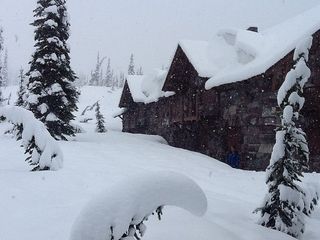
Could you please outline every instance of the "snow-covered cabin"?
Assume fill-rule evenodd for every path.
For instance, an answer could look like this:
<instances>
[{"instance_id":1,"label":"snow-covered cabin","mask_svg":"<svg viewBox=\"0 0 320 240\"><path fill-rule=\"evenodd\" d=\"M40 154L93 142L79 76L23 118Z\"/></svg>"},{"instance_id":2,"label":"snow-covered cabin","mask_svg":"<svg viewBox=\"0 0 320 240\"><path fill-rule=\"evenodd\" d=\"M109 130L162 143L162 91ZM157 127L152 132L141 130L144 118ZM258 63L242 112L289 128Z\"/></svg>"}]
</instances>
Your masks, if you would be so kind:
<instances>
[{"instance_id":1,"label":"snow-covered cabin","mask_svg":"<svg viewBox=\"0 0 320 240\"><path fill-rule=\"evenodd\" d=\"M310 162L311 170L320 171L320 22L320 6L303 13L278 25L262 31L256 28L251 28L247 30L234 29L222 30L210 41L196 41L184 40L179 43L167 74L155 92L162 92L152 101L146 101L142 83L127 81L120 103L120 107L124 107L128 110L123 115L123 131L136 133L157 134L163 136L171 145L200 152L224 161L231 146L235 146L241 154L241 169L264 170L268 164L275 139L275 134L274 130L279 122L279 111L277 107L276 94L286 75L293 65L293 50L302 38L312 35L313 41L308 64L312 72L311 77L305 89L306 102L302 114L301 124L308 136L310 152ZM144 100L136 98L142 93Z\"/></svg>"}]
</instances>

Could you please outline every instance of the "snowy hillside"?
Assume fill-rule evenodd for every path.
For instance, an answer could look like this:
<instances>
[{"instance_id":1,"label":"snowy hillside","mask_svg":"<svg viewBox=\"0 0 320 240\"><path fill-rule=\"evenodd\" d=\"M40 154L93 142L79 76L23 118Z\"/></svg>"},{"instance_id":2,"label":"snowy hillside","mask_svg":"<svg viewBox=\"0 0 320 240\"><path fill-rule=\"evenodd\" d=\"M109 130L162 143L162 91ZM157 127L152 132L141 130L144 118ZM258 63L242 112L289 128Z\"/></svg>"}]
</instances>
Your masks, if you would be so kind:
<instances>
[{"instance_id":1,"label":"snowy hillside","mask_svg":"<svg viewBox=\"0 0 320 240\"><path fill-rule=\"evenodd\" d=\"M106 189L110 188L132 176L150 171L169 170L187 175L202 187L208 199L208 211L204 217L196 217L183 210L172 207L164 208L163 219L159 222L155 217L151 217L146 223L148 229L143 239L148 240L214 240L284 240L295 239L285 234L262 227L256 224L258 216L252 213L255 208L259 206L266 191L265 178L264 172L251 172L233 169L226 165L204 155L168 146L162 137L154 136L134 135L121 132L121 119L111 117L118 109L117 105L121 94L120 90L115 91L102 87L83 87L81 93L76 124L81 126L86 132L77 135L72 141L59 143L64 155L64 168L58 171L29 172L30 167L24 162L23 150L13 138L2 133L8 128L8 124L0 124L0 147L0 240L69 240L72 225L80 212L85 205L92 197ZM101 109L106 118L107 133L103 134L94 133L95 120L80 124L81 114L86 107L93 104L99 100L101 104ZM307 222L303 240L318 240L320 235L320 209L318 208ZM16 87L8 87L4 92L5 97L12 93L10 104L14 102ZM320 182L320 174L306 174L306 181L313 182ZM87 117L94 116L89 110Z\"/></svg>"}]
</instances>

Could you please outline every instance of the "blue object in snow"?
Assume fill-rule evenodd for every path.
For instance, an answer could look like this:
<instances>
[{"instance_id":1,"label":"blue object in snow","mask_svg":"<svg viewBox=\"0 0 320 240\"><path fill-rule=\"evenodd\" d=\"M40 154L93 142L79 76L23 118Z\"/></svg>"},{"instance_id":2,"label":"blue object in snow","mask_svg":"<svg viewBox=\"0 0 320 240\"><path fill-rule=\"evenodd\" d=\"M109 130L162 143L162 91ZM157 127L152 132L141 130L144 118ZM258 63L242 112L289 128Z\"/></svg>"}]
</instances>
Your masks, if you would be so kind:
<instances>
[{"instance_id":1,"label":"blue object in snow","mask_svg":"<svg viewBox=\"0 0 320 240\"><path fill-rule=\"evenodd\" d=\"M240 160L240 154L239 156L238 152L234 151L235 152L230 152L227 157L227 164L234 168L239 168Z\"/></svg>"}]
</instances>

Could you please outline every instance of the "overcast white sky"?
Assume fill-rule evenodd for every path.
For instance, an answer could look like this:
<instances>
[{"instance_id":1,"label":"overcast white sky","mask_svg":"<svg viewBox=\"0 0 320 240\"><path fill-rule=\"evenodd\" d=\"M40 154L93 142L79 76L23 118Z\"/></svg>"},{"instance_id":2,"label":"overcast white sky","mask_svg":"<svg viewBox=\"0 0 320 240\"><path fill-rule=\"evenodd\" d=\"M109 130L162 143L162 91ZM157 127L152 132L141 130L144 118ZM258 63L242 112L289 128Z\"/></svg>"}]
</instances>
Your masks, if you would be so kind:
<instances>
[{"instance_id":1,"label":"overcast white sky","mask_svg":"<svg viewBox=\"0 0 320 240\"><path fill-rule=\"evenodd\" d=\"M96 56L98 51L103 55L110 57L114 69L122 69L126 71L131 52L135 54L136 65L142 65L145 71L167 64L174 51L179 39L188 39L209 40L218 29L228 27L236 27L245 28L251 25L257 25L262 29L271 26L308 9L320 3L320 0L68 0L68 8L71 21L71 37L70 41L72 62L74 69L77 73L88 73L94 68ZM21 66L27 69L27 63L33 51L33 28L29 24L33 19L33 11L37 0L0 0L0 23L5 31L5 38L9 53L10 75L14 77Z\"/></svg>"}]
</instances>

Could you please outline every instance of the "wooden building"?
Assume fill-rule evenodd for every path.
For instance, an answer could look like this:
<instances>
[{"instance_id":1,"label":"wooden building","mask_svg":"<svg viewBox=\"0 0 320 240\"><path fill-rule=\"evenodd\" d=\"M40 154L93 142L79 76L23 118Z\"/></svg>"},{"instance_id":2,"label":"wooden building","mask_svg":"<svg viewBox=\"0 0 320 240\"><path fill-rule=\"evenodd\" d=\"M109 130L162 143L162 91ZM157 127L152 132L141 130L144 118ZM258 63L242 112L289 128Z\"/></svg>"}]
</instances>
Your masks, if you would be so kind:
<instances>
[{"instance_id":1,"label":"wooden building","mask_svg":"<svg viewBox=\"0 0 320 240\"><path fill-rule=\"evenodd\" d=\"M244 169L257 170L263 170L267 167L275 140L275 129L279 122L279 112L276 99L277 91L281 85L287 73L293 67L293 51L300 37L313 34L313 43L310 51L308 64L312 74L305 89L306 102L302 112L301 126L307 133L310 151L310 170L320 172L320 31L315 26L315 19L320 23L320 18L311 10L260 34L255 27L253 32L249 30L230 30L219 33L218 46L212 46L215 42L211 43L200 41L183 41L179 43L167 74L162 80L156 82L162 91L156 98L150 99L147 92L140 88L144 77L129 77L124 87L119 106L126 109L123 115L123 131L134 133L154 134L163 136L170 145L196 151L224 161L231 146L235 146L241 155L240 167ZM219 66L219 59L226 57L222 54L228 54L237 60L237 64ZM215 57L219 67L214 65L212 60L208 60L208 52L214 55L216 50L220 48L221 40L226 48ZM304 21L304 29L294 30L290 25L299 23L305 16L309 16L308 21ZM266 39L270 35L279 37L273 42L266 44ZM256 52L256 45L265 44L261 52ZM280 30L287 29L287 33ZM313 20L311 16L315 15Z\"/></svg>"}]
</instances>

